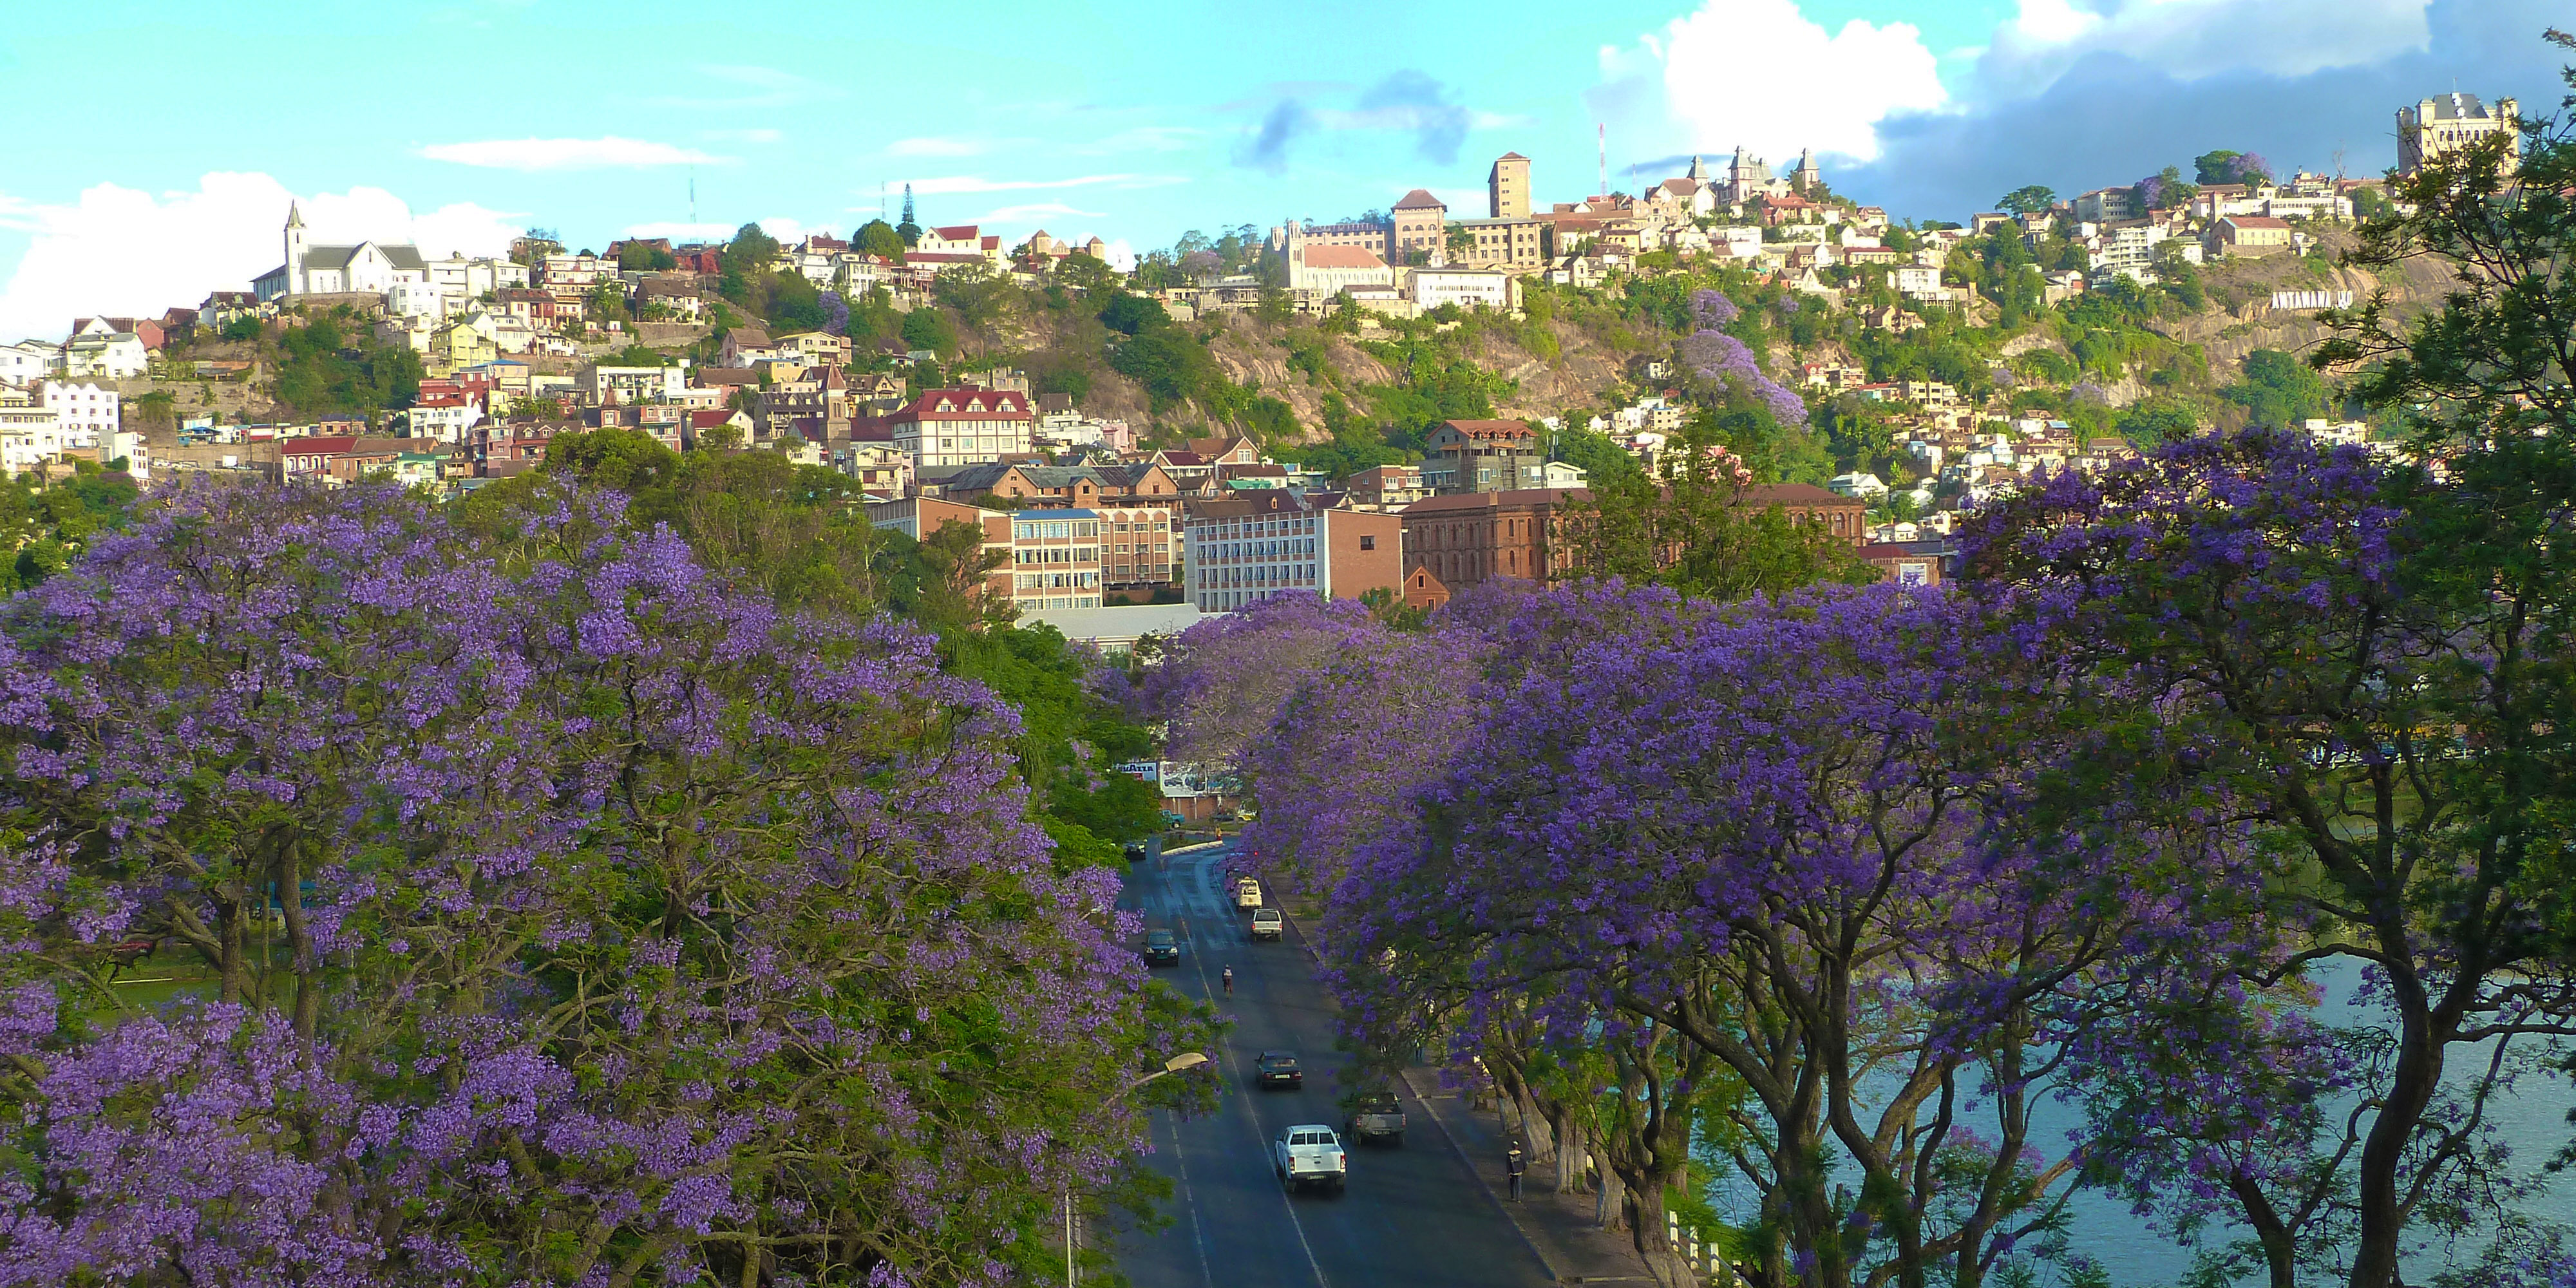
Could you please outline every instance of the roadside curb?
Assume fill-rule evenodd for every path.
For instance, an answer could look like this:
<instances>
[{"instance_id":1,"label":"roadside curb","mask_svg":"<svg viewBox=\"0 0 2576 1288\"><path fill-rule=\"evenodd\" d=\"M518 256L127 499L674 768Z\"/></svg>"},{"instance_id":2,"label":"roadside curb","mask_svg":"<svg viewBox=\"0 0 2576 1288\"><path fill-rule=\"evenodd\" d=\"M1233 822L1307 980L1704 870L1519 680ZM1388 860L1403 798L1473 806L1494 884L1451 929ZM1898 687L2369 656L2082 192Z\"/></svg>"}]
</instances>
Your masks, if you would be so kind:
<instances>
[{"instance_id":1,"label":"roadside curb","mask_svg":"<svg viewBox=\"0 0 2576 1288\"><path fill-rule=\"evenodd\" d=\"M1212 841L1199 843L1173 849L1161 850L1160 854L1165 857L1180 854L1190 853L1211 848L1221 848L1228 843L1224 841Z\"/></svg>"},{"instance_id":2,"label":"roadside curb","mask_svg":"<svg viewBox=\"0 0 2576 1288\"><path fill-rule=\"evenodd\" d=\"M1430 1118L1462 1167L1475 1181L1490 1203L1511 1227L1551 1281L1560 1283L1581 1281L1566 1279L1529 1231L1503 1201L1473 1162L1446 1123L1414 1085L1407 1070L1397 1069L1397 1075L1426 1116Z\"/></svg>"},{"instance_id":3,"label":"roadside curb","mask_svg":"<svg viewBox=\"0 0 2576 1288\"><path fill-rule=\"evenodd\" d=\"M1585 1279L1579 1276L1569 1279L1563 1274L1508 1204L1504 1202L1474 1163L1445 1121L1413 1082L1407 1069L1398 1068L1395 1074L1424 1116L1430 1119L1461 1166L1474 1180L1489 1202L1504 1219L1553 1283L1583 1283ZM1292 922L1298 944L1316 965L1320 967L1320 955L1304 929Z\"/></svg>"}]
</instances>

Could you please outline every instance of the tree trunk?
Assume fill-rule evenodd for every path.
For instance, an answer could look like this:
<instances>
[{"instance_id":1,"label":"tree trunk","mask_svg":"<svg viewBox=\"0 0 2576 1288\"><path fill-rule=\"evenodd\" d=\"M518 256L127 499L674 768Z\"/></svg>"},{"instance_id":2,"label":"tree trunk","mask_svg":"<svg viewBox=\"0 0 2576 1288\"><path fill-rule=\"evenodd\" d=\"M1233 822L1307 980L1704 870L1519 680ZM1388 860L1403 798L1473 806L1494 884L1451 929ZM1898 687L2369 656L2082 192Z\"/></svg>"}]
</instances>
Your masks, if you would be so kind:
<instances>
[{"instance_id":1,"label":"tree trunk","mask_svg":"<svg viewBox=\"0 0 2576 1288\"><path fill-rule=\"evenodd\" d=\"M1571 1111L1562 1105L1552 1110L1554 1135L1559 1145L1554 1154L1554 1190L1561 1193L1579 1193L1584 1187L1583 1135L1573 1122Z\"/></svg>"},{"instance_id":2,"label":"tree trunk","mask_svg":"<svg viewBox=\"0 0 2576 1288\"><path fill-rule=\"evenodd\" d=\"M1668 1229L1662 1178L1638 1177L1633 1185L1624 1177L1620 1180L1628 1199L1626 1206L1633 1243L1654 1281L1663 1288L1694 1288L1698 1280L1683 1252L1674 1245Z\"/></svg>"},{"instance_id":3,"label":"tree trunk","mask_svg":"<svg viewBox=\"0 0 2576 1288\"><path fill-rule=\"evenodd\" d=\"M2431 1032L2432 1018L2421 980L2410 971L2390 971L2390 998L2401 1019L2401 1031L2387 1095L2362 1149L2358 1181L2359 1226L2349 1282L2352 1288L2398 1288L2398 1254L2404 1225L2399 1191L2402 1156L2413 1138L2442 1072L2442 1048ZM2381 943L2405 944L2404 932L2381 931Z\"/></svg>"},{"instance_id":4,"label":"tree trunk","mask_svg":"<svg viewBox=\"0 0 2576 1288\"><path fill-rule=\"evenodd\" d=\"M2238 1199L2256 1236L2266 1261L2270 1288L2296 1288L2296 1244L2291 1233L2259 1186L2241 1174L2230 1176L2229 1187Z\"/></svg>"},{"instance_id":5,"label":"tree trunk","mask_svg":"<svg viewBox=\"0 0 2576 1288\"><path fill-rule=\"evenodd\" d=\"M1588 1131L1582 1138L1587 1152L1596 1160L1599 1186L1596 1197L1595 1224L1604 1229L1617 1229L1625 1217L1627 1203L1626 1188L1617 1172L1607 1164L1606 1153Z\"/></svg>"}]
</instances>

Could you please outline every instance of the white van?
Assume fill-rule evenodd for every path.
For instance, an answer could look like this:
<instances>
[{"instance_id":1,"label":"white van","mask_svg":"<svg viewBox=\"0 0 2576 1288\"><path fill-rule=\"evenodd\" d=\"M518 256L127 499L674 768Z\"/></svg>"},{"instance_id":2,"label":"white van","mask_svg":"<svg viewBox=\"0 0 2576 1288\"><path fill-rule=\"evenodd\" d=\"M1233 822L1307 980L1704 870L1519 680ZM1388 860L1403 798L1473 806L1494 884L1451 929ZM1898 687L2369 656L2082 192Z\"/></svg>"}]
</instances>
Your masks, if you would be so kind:
<instances>
[{"instance_id":1,"label":"white van","mask_svg":"<svg viewBox=\"0 0 2576 1288\"><path fill-rule=\"evenodd\" d=\"M1248 876L1237 879L1235 890L1238 909L1246 911L1261 908L1263 904L1262 889L1257 879Z\"/></svg>"}]
</instances>

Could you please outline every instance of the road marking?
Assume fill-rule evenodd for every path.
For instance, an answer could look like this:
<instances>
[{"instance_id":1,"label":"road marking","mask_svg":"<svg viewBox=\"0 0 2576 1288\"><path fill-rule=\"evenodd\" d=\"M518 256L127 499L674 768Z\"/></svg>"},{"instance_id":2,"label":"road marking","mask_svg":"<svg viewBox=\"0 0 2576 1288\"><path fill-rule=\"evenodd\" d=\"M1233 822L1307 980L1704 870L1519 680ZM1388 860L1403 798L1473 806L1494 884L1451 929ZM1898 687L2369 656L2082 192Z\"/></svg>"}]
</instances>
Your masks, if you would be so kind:
<instances>
[{"instance_id":1,"label":"road marking","mask_svg":"<svg viewBox=\"0 0 2576 1288\"><path fill-rule=\"evenodd\" d=\"M1205 1241L1202 1217L1189 1176L1178 1120L1168 1113L1164 1116L1171 1127L1173 1142L1173 1155L1180 1172L1181 1187L1185 1202L1189 1204L1193 1230L1193 1241L1202 1269L1202 1283L1208 1288L1213 1288L1212 1270Z\"/></svg>"},{"instance_id":2,"label":"road marking","mask_svg":"<svg viewBox=\"0 0 2576 1288\"><path fill-rule=\"evenodd\" d=\"M1243 1111L1240 1120L1249 1128L1254 1148L1276 1172L1276 1160L1270 1155L1270 1143L1264 1137L1257 1118L1240 1089L1244 1086L1237 1056L1230 1038L1223 1045L1223 1061L1231 1073L1236 1094L1233 1098ZM1291 1195L1283 1179L1277 1191L1291 1221L1291 1225L1318 1288L1329 1288L1329 1284L1304 1230ZM1193 964L1202 981L1203 995L1215 1000L1217 993L1210 983L1202 955L1193 954Z\"/></svg>"}]
</instances>

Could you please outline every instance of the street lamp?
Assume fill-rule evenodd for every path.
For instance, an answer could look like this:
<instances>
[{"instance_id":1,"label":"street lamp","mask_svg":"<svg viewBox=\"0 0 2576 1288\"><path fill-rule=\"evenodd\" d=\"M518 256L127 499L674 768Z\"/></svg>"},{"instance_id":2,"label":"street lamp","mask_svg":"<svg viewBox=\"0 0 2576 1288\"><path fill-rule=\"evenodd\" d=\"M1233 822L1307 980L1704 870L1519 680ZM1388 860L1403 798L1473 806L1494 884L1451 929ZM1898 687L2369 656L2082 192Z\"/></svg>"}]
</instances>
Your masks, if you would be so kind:
<instances>
[{"instance_id":1,"label":"street lamp","mask_svg":"<svg viewBox=\"0 0 2576 1288\"><path fill-rule=\"evenodd\" d=\"M1103 1101L1103 1107L1164 1076L1183 1072L1209 1063L1210 1057L1201 1052L1191 1051L1181 1053L1167 1060L1160 1071L1148 1075L1129 1084ZM1064 1182L1064 1239L1066 1255L1067 1287L1073 1288L1076 1283L1074 1220L1069 1171Z\"/></svg>"}]
</instances>

